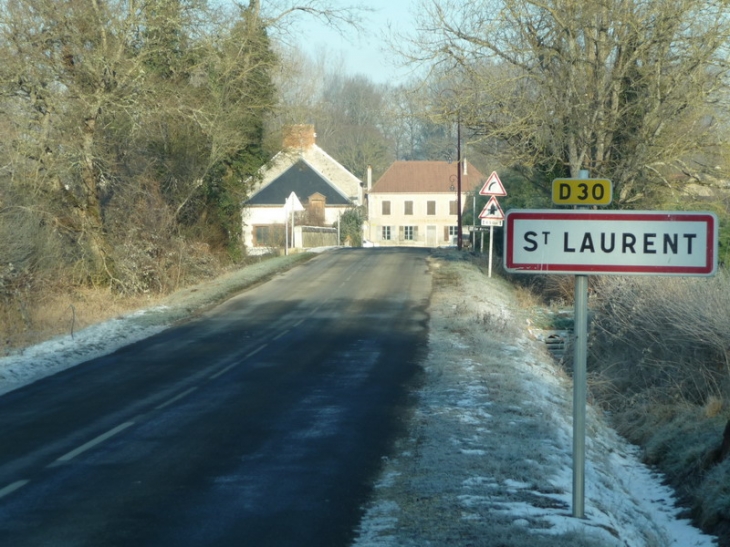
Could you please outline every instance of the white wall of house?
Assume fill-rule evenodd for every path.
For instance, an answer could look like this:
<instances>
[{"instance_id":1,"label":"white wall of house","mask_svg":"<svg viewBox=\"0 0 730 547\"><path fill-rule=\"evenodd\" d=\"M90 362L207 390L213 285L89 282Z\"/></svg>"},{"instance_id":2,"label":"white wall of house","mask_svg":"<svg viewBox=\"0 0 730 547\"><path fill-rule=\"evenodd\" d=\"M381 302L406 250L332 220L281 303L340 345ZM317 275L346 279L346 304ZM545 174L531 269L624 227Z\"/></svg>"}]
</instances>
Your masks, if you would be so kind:
<instances>
[{"instance_id":1,"label":"white wall of house","mask_svg":"<svg viewBox=\"0 0 730 547\"><path fill-rule=\"evenodd\" d=\"M283 203L281 207L273 206L244 207L242 211L243 233L243 242L250 254L269 252L273 248L284 248L283 238L280 234L281 244L270 246L258 240L257 234L261 234L263 229L271 234L273 230L284 231L285 218ZM325 226L335 226L339 217L352 207L346 206L325 206ZM296 247L301 247L301 238L294 242ZM291 220L289 216L289 230L291 226ZM295 212L295 227L297 222Z\"/></svg>"},{"instance_id":2,"label":"white wall of house","mask_svg":"<svg viewBox=\"0 0 730 547\"><path fill-rule=\"evenodd\" d=\"M435 247L456 245L457 234L456 193L403 193L386 192L382 193L370 193L368 197L368 222L365 237L379 246L406 246ZM466 209L467 193L462 193L462 212Z\"/></svg>"}]
</instances>

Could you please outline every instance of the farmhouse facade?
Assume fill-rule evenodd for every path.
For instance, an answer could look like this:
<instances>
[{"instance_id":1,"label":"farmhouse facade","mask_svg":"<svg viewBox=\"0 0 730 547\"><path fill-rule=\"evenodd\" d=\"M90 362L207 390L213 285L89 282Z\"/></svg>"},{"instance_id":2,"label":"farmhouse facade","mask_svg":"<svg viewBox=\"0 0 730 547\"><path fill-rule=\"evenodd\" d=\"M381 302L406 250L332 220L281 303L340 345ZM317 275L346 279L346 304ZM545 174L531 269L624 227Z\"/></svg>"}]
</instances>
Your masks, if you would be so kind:
<instances>
[{"instance_id":1,"label":"farmhouse facade","mask_svg":"<svg viewBox=\"0 0 730 547\"><path fill-rule=\"evenodd\" d=\"M380 246L406 246L435 247L456 245L458 234L458 208L457 190L459 185L458 164L444 161L397 161L382 175L368 193L368 222L365 228L365 238ZM461 177L461 204L463 213L466 207L467 195L478 185L484 184L485 178L469 161L463 161Z\"/></svg>"},{"instance_id":2,"label":"farmhouse facade","mask_svg":"<svg viewBox=\"0 0 730 547\"><path fill-rule=\"evenodd\" d=\"M316 136L313 125L299 125L290 128L283 141L283 148L260 173L261 181L244 204L242 209L243 241L249 253L256 254L285 246L286 222L289 217L283 206L293 192L305 210L297 213L297 224L306 224L315 227L331 227L336 223L340 215L363 202L363 189L360 180L315 144ZM302 241L293 239L293 234L288 234L289 240L288 246L302 246Z\"/></svg>"}]
</instances>

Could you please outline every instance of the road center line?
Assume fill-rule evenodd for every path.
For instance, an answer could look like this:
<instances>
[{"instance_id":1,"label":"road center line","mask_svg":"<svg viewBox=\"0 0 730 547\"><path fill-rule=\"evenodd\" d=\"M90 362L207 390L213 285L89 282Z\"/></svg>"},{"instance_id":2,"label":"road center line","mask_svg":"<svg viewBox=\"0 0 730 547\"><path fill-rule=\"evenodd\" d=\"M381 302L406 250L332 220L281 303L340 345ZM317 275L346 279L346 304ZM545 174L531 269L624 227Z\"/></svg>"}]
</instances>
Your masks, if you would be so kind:
<instances>
[{"instance_id":1,"label":"road center line","mask_svg":"<svg viewBox=\"0 0 730 547\"><path fill-rule=\"evenodd\" d=\"M227 366L209 377L210 380L216 379L224 374L239 364L238 362ZM263 344L254 350L245 355L242 360L247 359L252 356L264 349L269 344Z\"/></svg>"},{"instance_id":2,"label":"road center line","mask_svg":"<svg viewBox=\"0 0 730 547\"><path fill-rule=\"evenodd\" d=\"M290 332L290 329L288 329L280 333L271 340L273 341L277 340Z\"/></svg>"},{"instance_id":3,"label":"road center line","mask_svg":"<svg viewBox=\"0 0 730 547\"><path fill-rule=\"evenodd\" d=\"M10 494L24 486L30 482L29 480L19 480L1 489L0 490L0 499Z\"/></svg>"},{"instance_id":4,"label":"road center line","mask_svg":"<svg viewBox=\"0 0 730 547\"><path fill-rule=\"evenodd\" d=\"M161 410L183 398L199 388L195 386L181 393L156 407L155 410Z\"/></svg>"},{"instance_id":5,"label":"road center line","mask_svg":"<svg viewBox=\"0 0 730 547\"><path fill-rule=\"evenodd\" d=\"M246 359L254 355L262 350L267 347L268 344L263 344L256 349L248 353L244 358L245 359Z\"/></svg>"},{"instance_id":6,"label":"road center line","mask_svg":"<svg viewBox=\"0 0 730 547\"><path fill-rule=\"evenodd\" d=\"M210 376L209 379L213 380L221 376L239 364L237 363L233 363L225 368Z\"/></svg>"},{"instance_id":7,"label":"road center line","mask_svg":"<svg viewBox=\"0 0 730 547\"><path fill-rule=\"evenodd\" d=\"M88 450L98 445L124 430L125 429L132 426L136 422L126 422L101 435L58 458L51 466L54 466L68 461Z\"/></svg>"}]
</instances>

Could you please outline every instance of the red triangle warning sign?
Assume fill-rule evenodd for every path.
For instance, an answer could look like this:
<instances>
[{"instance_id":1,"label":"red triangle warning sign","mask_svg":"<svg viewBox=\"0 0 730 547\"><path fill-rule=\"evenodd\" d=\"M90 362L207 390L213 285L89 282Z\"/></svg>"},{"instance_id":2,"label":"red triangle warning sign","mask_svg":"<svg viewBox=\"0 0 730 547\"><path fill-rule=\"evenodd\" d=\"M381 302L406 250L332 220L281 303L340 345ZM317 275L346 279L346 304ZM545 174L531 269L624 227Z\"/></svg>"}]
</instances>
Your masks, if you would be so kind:
<instances>
[{"instance_id":1,"label":"red triangle warning sign","mask_svg":"<svg viewBox=\"0 0 730 547\"><path fill-rule=\"evenodd\" d=\"M505 216L503 211L500 206L495 196L492 196L487 203L479 215L479 218L485 220L504 220Z\"/></svg>"},{"instance_id":2,"label":"red triangle warning sign","mask_svg":"<svg viewBox=\"0 0 730 547\"><path fill-rule=\"evenodd\" d=\"M502 196L506 196L507 193L496 171L493 171L483 186L479 193L481 195Z\"/></svg>"}]
</instances>

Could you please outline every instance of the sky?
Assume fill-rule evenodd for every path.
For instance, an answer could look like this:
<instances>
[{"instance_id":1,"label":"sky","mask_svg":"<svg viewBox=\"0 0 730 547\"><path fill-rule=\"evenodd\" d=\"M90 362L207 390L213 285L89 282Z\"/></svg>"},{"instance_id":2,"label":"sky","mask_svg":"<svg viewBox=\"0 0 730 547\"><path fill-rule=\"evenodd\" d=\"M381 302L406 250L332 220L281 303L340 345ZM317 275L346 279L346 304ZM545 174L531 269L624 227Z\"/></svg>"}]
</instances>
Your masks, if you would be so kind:
<instances>
[{"instance_id":1,"label":"sky","mask_svg":"<svg viewBox=\"0 0 730 547\"><path fill-rule=\"evenodd\" d=\"M413 27L413 15L418 0L371 0L367 2L359 2L355 0L333 0L330 5L342 7L355 5L372 8L372 12L363 13L363 24L368 30L361 36L344 37L321 21L301 15L297 33L300 37L299 45L312 56L323 50L337 58L342 54L347 71L351 75L365 75L377 83L404 83L409 77L409 70L393 66L394 53L383 51L381 36L390 26L401 32L409 32Z\"/></svg>"}]
</instances>

